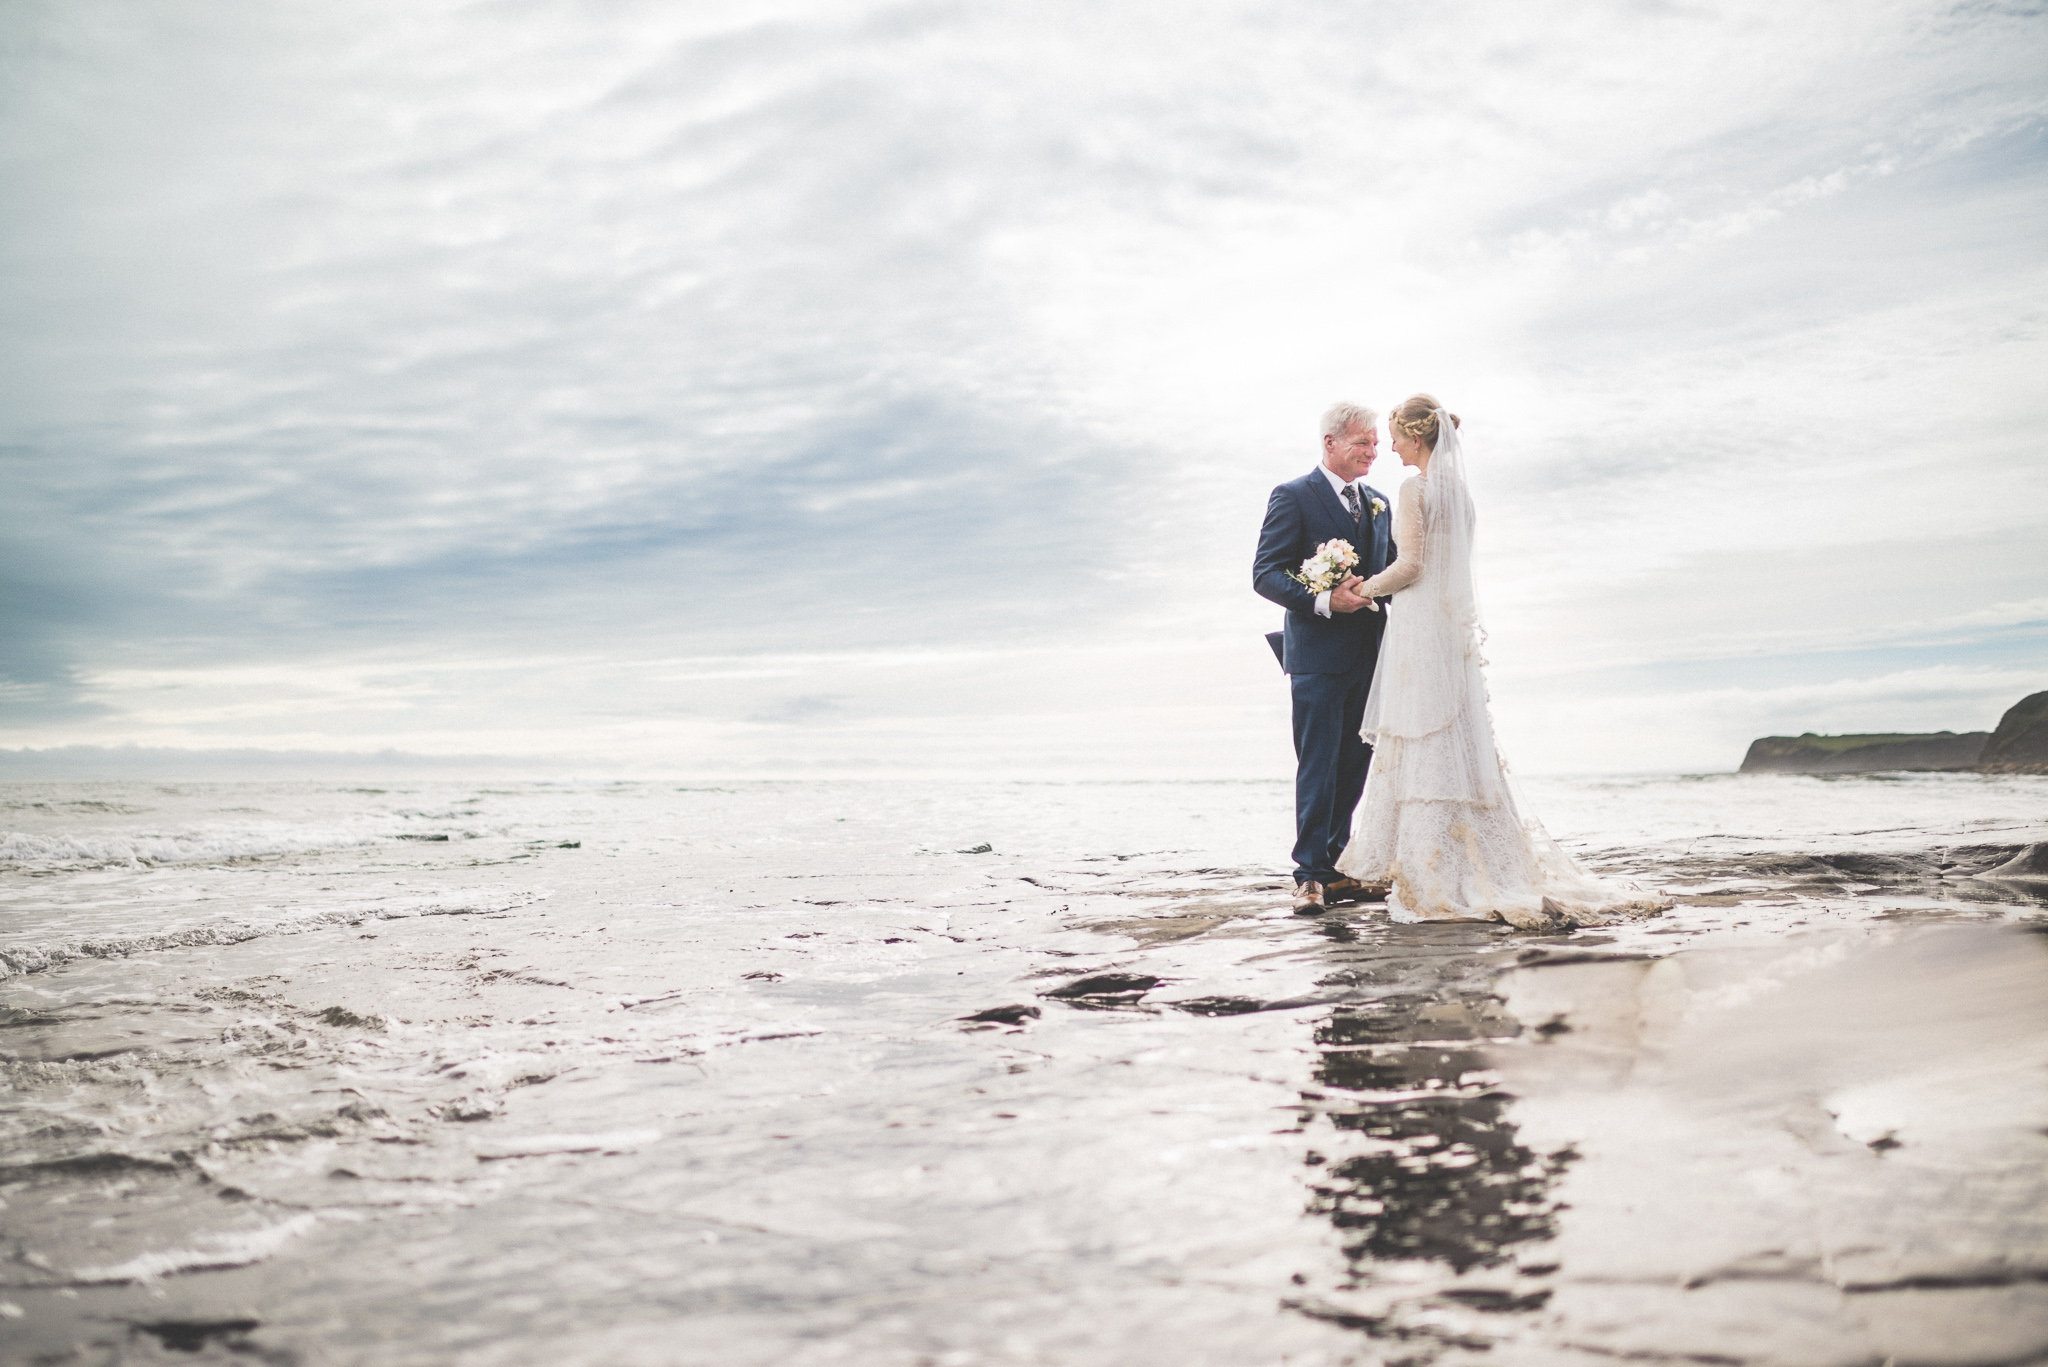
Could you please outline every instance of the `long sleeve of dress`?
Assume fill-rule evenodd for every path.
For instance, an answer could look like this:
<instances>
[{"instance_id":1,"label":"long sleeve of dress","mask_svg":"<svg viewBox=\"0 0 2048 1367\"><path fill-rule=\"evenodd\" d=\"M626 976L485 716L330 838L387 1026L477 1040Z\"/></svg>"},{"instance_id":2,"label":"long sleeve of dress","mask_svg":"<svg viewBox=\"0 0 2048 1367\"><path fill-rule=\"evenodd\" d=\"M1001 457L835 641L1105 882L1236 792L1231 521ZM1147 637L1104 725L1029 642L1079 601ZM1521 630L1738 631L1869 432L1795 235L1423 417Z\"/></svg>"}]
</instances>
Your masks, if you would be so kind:
<instances>
[{"instance_id":1,"label":"long sleeve of dress","mask_svg":"<svg viewBox=\"0 0 2048 1367\"><path fill-rule=\"evenodd\" d=\"M1416 476L1405 483L1400 492L1393 537L1398 557L1381 572L1365 581L1359 591L1366 596L1381 597L1395 593L1412 585L1423 571L1424 523L1422 480Z\"/></svg>"}]
</instances>

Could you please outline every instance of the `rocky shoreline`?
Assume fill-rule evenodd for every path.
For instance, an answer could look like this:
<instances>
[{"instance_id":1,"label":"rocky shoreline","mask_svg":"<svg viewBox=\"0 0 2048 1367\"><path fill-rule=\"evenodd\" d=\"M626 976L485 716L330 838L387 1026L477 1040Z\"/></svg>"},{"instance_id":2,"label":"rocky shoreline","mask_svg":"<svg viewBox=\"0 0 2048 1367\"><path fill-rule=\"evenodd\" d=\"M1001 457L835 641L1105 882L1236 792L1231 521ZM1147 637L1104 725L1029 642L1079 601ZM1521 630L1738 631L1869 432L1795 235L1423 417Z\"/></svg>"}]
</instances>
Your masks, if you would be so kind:
<instances>
[{"instance_id":1,"label":"rocky shoreline","mask_svg":"<svg viewBox=\"0 0 2048 1367\"><path fill-rule=\"evenodd\" d=\"M1589 864L1671 895L1665 915L1596 931L1532 935L1489 923L1393 924L1377 903L1296 917L1282 870L1292 814L1288 784L858 784L0 785L0 890L14 914L0 929L0 1168L10 1260L0 1275L0 1361L549 1365L1235 1367L1241 1364L1604 1367L1620 1362L2023 1364L2048 1354L2048 957L2048 779L1991 777L1763 784L1725 775L1532 781L1532 803Z\"/></svg>"}]
</instances>

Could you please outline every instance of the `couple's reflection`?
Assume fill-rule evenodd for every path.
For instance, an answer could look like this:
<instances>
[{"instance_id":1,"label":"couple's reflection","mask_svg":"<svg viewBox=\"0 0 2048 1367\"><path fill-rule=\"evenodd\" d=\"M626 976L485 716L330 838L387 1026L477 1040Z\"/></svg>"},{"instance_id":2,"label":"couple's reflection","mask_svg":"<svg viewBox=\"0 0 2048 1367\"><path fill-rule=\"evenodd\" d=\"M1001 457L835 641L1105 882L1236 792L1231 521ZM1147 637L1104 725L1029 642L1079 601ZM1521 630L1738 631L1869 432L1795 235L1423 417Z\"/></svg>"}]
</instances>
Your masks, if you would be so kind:
<instances>
[{"instance_id":1,"label":"couple's reflection","mask_svg":"<svg viewBox=\"0 0 2048 1367\"><path fill-rule=\"evenodd\" d=\"M1394 926L1367 916L1320 922L1330 966L1319 985L1343 1001L1315 1029L1314 1087L1303 1092L1310 1212L1328 1219L1339 1233L1346 1266L1332 1290L1356 1291L1392 1263L1409 1264L1400 1280L1408 1295L1493 1312L1533 1309L1548 1293L1519 1286L1513 1276L1484 1279L1492 1285L1453 1285L1466 1273L1520 1262L1522 1272L1547 1272L1539 1245L1554 1233L1553 1186L1571 1153L1537 1154L1519 1141L1509 1098L1495 1087L1487 1043L1518 1033L1492 989L1495 978L1513 959L1494 932L1483 926ZM1336 1315L1367 1328L1384 1327L1380 1318ZM1445 1274L1438 1281L1414 1264L1433 1265Z\"/></svg>"}]
</instances>

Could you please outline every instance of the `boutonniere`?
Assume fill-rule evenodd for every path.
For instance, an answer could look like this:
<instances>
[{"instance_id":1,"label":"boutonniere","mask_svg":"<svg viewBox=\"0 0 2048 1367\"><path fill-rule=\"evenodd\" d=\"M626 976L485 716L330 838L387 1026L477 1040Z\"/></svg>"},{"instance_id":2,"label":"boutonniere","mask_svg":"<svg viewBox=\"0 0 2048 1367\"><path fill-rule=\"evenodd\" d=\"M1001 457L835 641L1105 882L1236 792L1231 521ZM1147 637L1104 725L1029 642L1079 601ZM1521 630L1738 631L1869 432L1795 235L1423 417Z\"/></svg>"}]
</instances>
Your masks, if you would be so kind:
<instances>
[{"instance_id":1,"label":"boutonniere","mask_svg":"<svg viewBox=\"0 0 2048 1367\"><path fill-rule=\"evenodd\" d=\"M1386 510L1386 505L1384 501L1377 497L1370 499L1370 507L1375 515L1383 514Z\"/></svg>"}]
</instances>

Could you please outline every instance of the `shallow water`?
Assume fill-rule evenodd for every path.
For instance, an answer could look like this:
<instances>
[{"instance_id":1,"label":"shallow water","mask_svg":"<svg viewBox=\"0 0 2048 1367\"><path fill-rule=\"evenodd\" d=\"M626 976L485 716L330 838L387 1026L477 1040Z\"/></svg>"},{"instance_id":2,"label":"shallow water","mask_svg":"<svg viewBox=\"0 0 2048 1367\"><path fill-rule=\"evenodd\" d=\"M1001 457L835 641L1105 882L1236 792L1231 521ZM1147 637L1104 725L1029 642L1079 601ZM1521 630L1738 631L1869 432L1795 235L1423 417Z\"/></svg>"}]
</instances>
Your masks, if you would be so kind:
<instances>
[{"instance_id":1,"label":"shallow water","mask_svg":"<svg viewBox=\"0 0 2048 1367\"><path fill-rule=\"evenodd\" d=\"M1532 782L1530 799L1567 845L1680 899L1656 922L1537 938L1487 926L1390 927L1370 906L1307 921L1285 902L1288 792L1276 784L0 785L1 1345L17 1361L1018 1363L2022 1362L2048 1352L2048 883L1980 876L2048 839L2048 780L1935 775L1883 779L1771 777Z\"/></svg>"}]
</instances>

